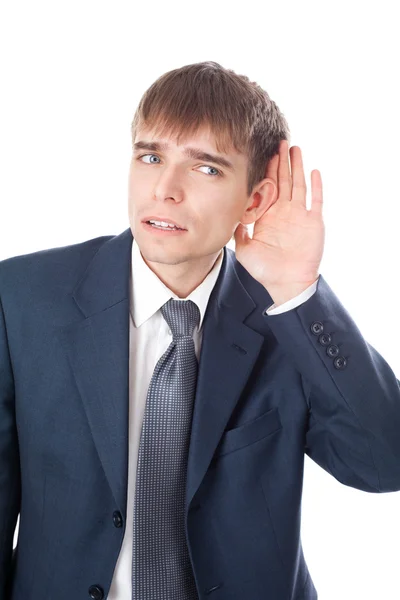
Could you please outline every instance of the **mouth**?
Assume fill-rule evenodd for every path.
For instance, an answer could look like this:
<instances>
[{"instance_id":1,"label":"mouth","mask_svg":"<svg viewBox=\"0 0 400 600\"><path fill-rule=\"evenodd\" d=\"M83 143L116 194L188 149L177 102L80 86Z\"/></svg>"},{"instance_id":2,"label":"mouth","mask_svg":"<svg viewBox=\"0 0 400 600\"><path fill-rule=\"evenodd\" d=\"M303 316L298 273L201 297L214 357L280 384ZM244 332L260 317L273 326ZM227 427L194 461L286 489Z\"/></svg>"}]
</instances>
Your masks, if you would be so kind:
<instances>
[{"instance_id":1,"label":"mouth","mask_svg":"<svg viewBox=\"0 0 400 600\"><path fill-rule=\"evenodd\" d=\"M178 236L183 234L188 231L185 229L179 229L175 227L174 228L170 227L165 227L159 226L152 224L148 221L143 221L142 224L145 230L159 236Z\"/></svg>"},{"instance_id":2,"label":"mouth","mask_svg":"<svg viewBox=\"0 0 400 600\"><path fill-rule=\"evenodd\" d=\"M168 225L169 226L173 229L174 228L183 230L187 229L168 217L163 217L151 215L141 220L144 223L152 224L156 224L160 226L160 227L165 226L165 229Z\"/></svg>"}]
</instances>

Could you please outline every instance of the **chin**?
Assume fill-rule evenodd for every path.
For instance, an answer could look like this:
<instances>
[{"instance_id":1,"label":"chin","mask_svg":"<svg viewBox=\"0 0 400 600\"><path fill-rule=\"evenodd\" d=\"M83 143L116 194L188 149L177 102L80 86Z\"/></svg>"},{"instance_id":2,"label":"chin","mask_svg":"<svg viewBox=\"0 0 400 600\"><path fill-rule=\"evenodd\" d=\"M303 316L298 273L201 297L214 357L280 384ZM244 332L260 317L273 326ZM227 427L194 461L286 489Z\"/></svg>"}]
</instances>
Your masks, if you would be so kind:
<instances>
[{"instance_id":1,"label":"chin","mask_svg":"<svg viewBox=\"0 0 400 600\"><path fill-rule=\"evenodd\" d=\"M182 254L182 250L179 248L157 247L154 243L145 241L144 243L138 242L138 246L143 257L143 258L149 262L174 265L172 264L178 264L186 261L190 258Z\"/></svg>"}]
</instances>

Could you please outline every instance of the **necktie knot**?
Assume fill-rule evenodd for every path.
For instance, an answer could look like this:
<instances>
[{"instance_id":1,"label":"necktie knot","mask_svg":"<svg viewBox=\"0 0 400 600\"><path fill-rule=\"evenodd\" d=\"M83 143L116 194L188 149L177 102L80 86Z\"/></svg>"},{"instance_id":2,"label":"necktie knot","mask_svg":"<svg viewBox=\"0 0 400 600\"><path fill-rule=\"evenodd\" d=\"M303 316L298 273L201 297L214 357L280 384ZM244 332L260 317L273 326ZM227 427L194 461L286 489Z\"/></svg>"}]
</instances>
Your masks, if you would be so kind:
<instances>
[{"instance_id":1,"label":"necktie knot","mask_svg":"<svg viewBox=\"0 0 400 600\"><path fill-rule=\"evenodd\" d=\"M161 307L161 313L172 331L173 338L188 336L192 337L195 327L200 323L200 312L198 307L192 300L179 300L171 299Z\"/></svg>"}]
</instances>

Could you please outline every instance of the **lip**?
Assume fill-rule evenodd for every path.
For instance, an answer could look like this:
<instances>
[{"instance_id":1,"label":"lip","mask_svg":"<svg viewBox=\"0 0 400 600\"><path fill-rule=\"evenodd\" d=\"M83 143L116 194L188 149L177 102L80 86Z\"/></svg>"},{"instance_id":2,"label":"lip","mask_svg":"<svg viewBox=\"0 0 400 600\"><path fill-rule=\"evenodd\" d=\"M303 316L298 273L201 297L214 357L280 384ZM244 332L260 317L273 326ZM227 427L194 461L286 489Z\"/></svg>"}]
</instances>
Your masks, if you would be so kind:
<instances>
[{"instance_id":1,"label":"lip","mask_svg":"<svg viewBox=\"0 0 400 600\"><path fill-rule=\"evenodd\" d=\"M180 228L184 230L185 230L185 228L176 222L172 221L171 219L157 216L147 216L141 221L144 223L147 221L152 220L159 221L163 221Z\"/></svg>"},{"instance_id":2,"label":"lip","mask_svg":"<svg viewBox=\"0 0 400 600\"><path fill-rule=\"evenodd\" d=\"M169 237L168 236L178 236L183 234L188 231L184 229L180 230L172 230L164 229L166 230L159 229L145 222L141 222L146 230L156 235Z\"/></svg>"}]
</instances>

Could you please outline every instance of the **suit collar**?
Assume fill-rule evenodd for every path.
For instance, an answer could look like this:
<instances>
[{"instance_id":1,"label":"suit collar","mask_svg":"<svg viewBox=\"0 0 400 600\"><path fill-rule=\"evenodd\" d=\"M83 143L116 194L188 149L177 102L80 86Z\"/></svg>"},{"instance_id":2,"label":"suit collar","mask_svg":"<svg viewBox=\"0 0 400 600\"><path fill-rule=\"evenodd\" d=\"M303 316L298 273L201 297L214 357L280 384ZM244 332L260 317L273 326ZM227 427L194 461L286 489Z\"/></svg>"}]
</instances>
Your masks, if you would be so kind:
<instances>
[{"instance_id":1,"label":"suit collar","mask_svg":"<svg viewBox=\"0 0 400 600\"><path fill-rule=\"evenodd\" d=\"M123 301L130 299L131 291L132 248L133 236L130 227L118 235L112 237L102 244L90 262L83 276L77 283L72 292L73 298L86 318L102 312ZM225 246L221 265L216 266L219 270L212 293L213 298L219 310L224 306L229 309L237 319L243 321L257 306L260 301L267 306L272 303L272 299L263 286L256 281L250 275L236 259L234 251ZM246 289L253 290L251 295Z\"/></svg>"},{"instance_id":2,"label":"suit collar","mask_svg":"<svg viewBox=\"0 0 400 600\"><path fill-rule=\"evenodd\" d=\"M129 275L131 267L131 247L133 238L130 227L120 234L112 237L102 244L90 262L83 276L77 283L72 293L74 299L86 318L108 309L129 297Z\"/></svg>"}]
</instances>

